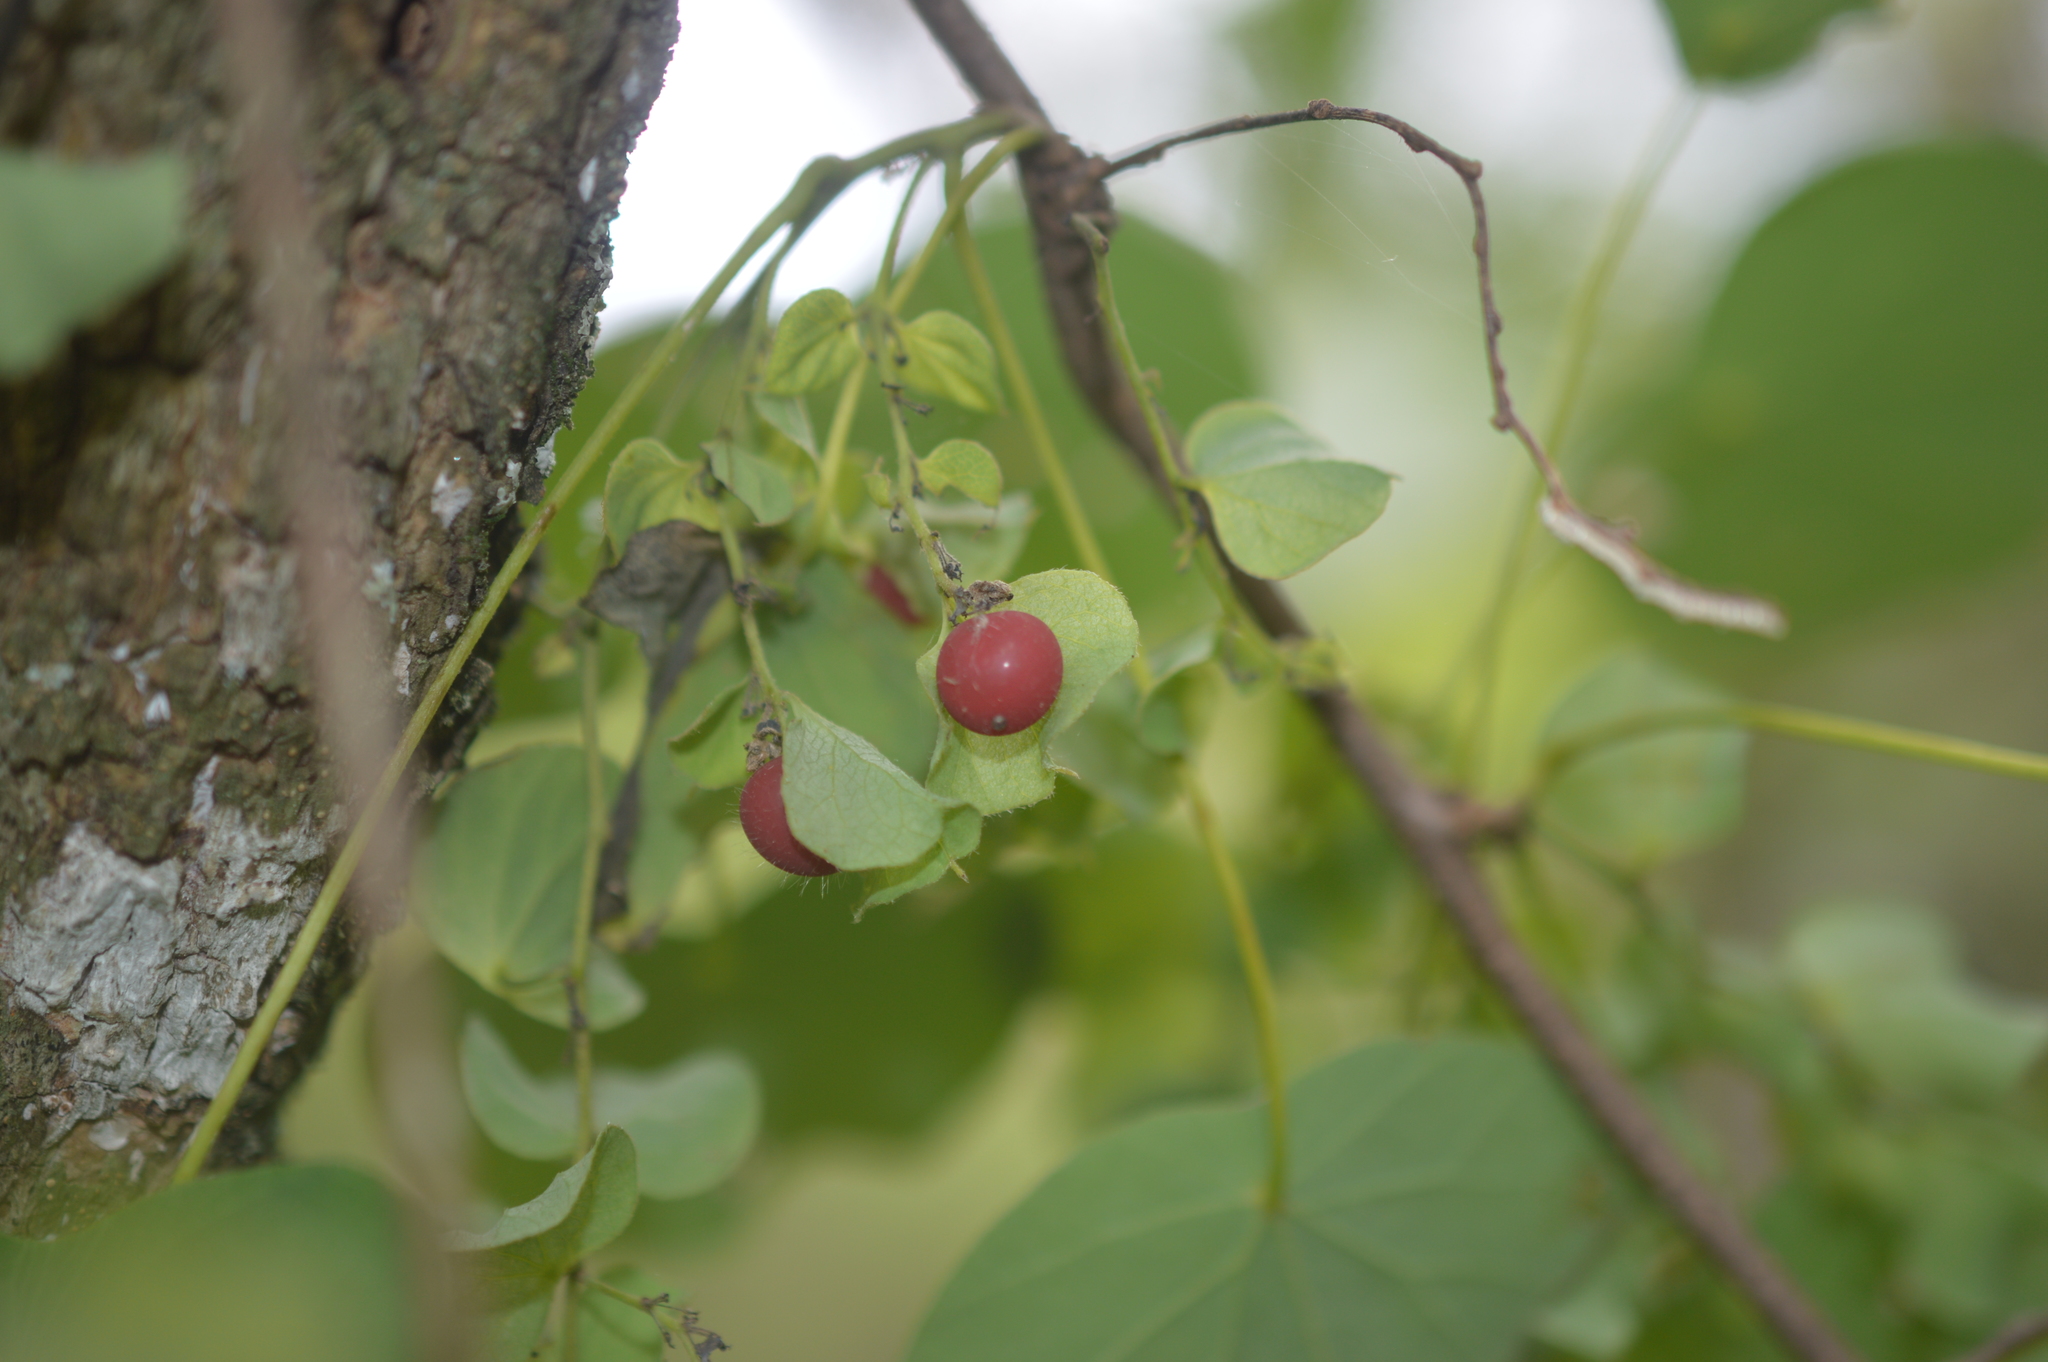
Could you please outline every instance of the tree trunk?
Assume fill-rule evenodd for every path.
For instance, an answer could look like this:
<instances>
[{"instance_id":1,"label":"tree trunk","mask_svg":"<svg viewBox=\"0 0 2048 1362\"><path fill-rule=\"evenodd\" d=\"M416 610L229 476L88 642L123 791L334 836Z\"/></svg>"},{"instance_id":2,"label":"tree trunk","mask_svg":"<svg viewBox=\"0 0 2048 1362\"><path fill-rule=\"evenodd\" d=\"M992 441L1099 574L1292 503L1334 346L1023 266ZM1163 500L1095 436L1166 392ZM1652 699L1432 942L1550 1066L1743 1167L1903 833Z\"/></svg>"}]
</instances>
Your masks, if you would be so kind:
<instances>
[{"instance_id":1,"label":"tree trunk","mask_svg":"<svg viewBox=\"0 0 2048 1362\"><path fill-rule=\"evenodd\" d=\"M0 0L0 143L90 159L174 149L193 174L189 248L179 267L28 380L0 387L0 1066L0 1231L39 1236L78 1226L159 1185L224 1072L345 831L331 761L316 730L278 471L285 394L250 313L250 267L233 238L235 128L212 8L201 0ZM307 163L339 415L335 438L363 513L348 535L370 567L361 588L380 620L396 704L416 695L484 592L519 498L534 499L553 461L552 440L585 376L628 151L659 89L676 29L674 0L334 0L301 6ZM250 1162L270 1152L277 1104L316 1051L330 1012L356 975L365 930L360 914L331 933L217 1150L220 1162ZM435 728L429 763L456 762L486 706L488 666L477 661Z\"/></svg>"}]
</instances>

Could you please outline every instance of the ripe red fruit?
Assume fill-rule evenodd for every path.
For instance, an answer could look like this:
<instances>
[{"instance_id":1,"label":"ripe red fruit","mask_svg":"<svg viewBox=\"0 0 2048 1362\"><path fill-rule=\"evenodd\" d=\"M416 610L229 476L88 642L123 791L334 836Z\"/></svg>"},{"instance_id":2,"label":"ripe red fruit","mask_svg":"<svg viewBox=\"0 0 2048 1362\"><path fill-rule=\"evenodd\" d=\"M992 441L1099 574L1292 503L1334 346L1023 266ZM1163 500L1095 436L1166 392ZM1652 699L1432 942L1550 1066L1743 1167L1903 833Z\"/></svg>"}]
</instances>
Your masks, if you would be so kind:
<instances>
[{"instance_id":1,"label":"ripe red fruit","mask_svg":"<svg viewBox=\"0 0 2048 1362\"><path fill-rule=\"evenodd\" d=\"M941 647L937 665L937 688L945 710L968 730L987 735L1014 733L1029 728L1053 708L1063 680L1063 657L1055 634L1039 617L1020 611L1006 610L972 616L952 632Z\"/></svg>"},{"instance_id":2,"label":"ripe red fruit","mask_svg":"<svg viewBox=\"0 0 2048 1362\"><path fill-rule=\"evenodd\" d=\"M894 577L879 562L869 565L864 582L866 590L892 615L906 625L915 626L924 623L924 617L910 601Z\"/></svg>"},{"instance_id":3,"label":"ripe red fruit","mask_svg":"<svg viewBox=\"0 0 2048 1362\"><path fill-rule=\"evenodd\" d=\"M773 866L791 874L814 877L834 874L838 868L799 842L790 829L782 796L783 761L778 757L752 773L743 790L740 802L740 816L743 830L756 851Z\"/></svg>"}]
</instances>

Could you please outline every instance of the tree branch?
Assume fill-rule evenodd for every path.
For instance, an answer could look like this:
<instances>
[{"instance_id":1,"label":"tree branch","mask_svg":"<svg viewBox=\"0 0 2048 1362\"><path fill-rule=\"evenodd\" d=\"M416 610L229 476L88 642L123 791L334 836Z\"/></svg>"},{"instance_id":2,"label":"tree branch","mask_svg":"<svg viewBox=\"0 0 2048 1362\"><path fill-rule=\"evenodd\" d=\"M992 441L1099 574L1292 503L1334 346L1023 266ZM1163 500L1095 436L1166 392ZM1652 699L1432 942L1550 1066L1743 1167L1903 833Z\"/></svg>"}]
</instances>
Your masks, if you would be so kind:
<instances>
[{"instance_id":1,"label":"tree branch","mask_svg":"<svg viewBox=\"0 0 2048 1362\"><path fill-rule=\"evenodd\" d=\"M1331 688L1304 695L1353 775L1384 814L1418 872L1445 910L1475 964L1516 1014L1540 1052L1629 1166L1708 1255L1720 1265L1792 1353L1806 1362L1856 1362L1857 1357L1769 1252L1683 1161L1619 1072L1590 1039L1505 924L1454 817L1457 804L1424 783L1393 751L1367 713L1348 692ZM1449 151L1398 119L1320 102L1290 114L1242 119L1162 140L1114 163L1083 156L1056 132L1038 149L1065 148L1069 155L1019 158L1055 330L1069 369L1097 412L1168 496L1174 493L1154 454L1135 398L1112 362L1092 306L1092 261L1086 246L1052 205L1075 202L1107 232L1113 225L1104 176L1159 157L1172 146L1258 127L1337 116L1378 123L1396 132L1412 149L1437 156L1461 176L1473 200L1490 371L1494 378L1497 426L1515 431L1550 478L1556 472L1512 409L1496 344L1500 323L1493 304L1478 164ZM1007 59L991 60L992 41L962 0L910 0L974 93L990 103L1018 104L1030 96ZM1233 586L1263 627L1276 638L1305 637L1307 628L1279 586L1233 571Z\"/></svg>"}]
</instances>

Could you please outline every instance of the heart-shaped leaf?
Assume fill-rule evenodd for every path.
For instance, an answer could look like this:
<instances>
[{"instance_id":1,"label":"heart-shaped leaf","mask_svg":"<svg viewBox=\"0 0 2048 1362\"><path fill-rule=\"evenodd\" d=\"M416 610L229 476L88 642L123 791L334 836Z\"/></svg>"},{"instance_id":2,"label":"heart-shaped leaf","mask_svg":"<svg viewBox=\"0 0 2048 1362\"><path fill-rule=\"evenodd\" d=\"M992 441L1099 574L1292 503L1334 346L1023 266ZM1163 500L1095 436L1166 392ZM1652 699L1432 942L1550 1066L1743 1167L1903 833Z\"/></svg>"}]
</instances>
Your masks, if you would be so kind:
<instances>
[{"instance_id":1,"label":"heart-shaped leaf","mask_svg":"<svg viewBox=\"0 0 2048 1362\"><path fill-rule=\"evenodd\" d=\"M711 1051L692 1054L648 1074L599 1068L593 1078L592 1101L597 1120L623 1128L636 1144L640 1192L651 1197L670 1200L708 1190L731 1173L752 1144L759 1125L761 1096L751 1068L729 1052ZM542 1080L529 1075L485 1019L472 1013L465 1026L460 1055L464 1095L478 1123L495 1144L523 1158L542 1161L564 1158L574 1147L576 1108L574 1081L566 1075Z\"/></svg>"},{"instance_id":2,"label":"heart-shaped leaf","mask_svg":"<svg viewBox=\"0 0 2048 1362\"><path fill-rule=\"evenodd\" d=\"M915 890L937 881L959 860L970 855L979 847L982 817L972 807L963 806L946 810L941 840L919 860L908 865L871 871L864 878L866 893L855 914L856 921L870 908L892 902Z\"/></svg>"},{"instance_id":3,"label":"heart-shaped leaf","mask_svg":"<svg viewBox=\"0 0 2048 1362\"><path fill-rule=\"evenodd\" d=\"M713 474L752 512L759 524L772 525L787 519L794 509L794 496L787 479L780 470L756 453L730 441L714 440L703 446L710 458Z\"/></svg>"},{"instance_id":4,"label":"heart-shaped leaf","mask_svg":"<svg viewBox=\"0 0 2048 1362\"><path fill-rule=\"evenodd\" d=\"M719 789L742 783L747 776L745 747L755 723L744 714L745 681L733 684L715 695L685 732L671 739L668 746L677 766L703 789Z\"/></svg>"},{"instance_id":5,"label":"heart-shaped leaf","mask_svg":"<svg viewBox=\"0 0 2048 1362\"><path fill-rule=\"evenodd\" d=\"M992 453L974 440L952 439L942 443L918 463L918 477L923 488L934 495L948 488L955 488L971 499L991 508L997 507L1001 501L1003 480L1000 466Z\"/></svg>"},{"instance_id":6,"label":"heart-shaped leaf","mask_svg":"<svg viewBox=\"0 0 2048 1362\"><path fill-rule=\"evenodd\" d=\"M492 1229L478 1233L458 1232L448 1235L448 1245L464 1262L478 1288L481 1306L488 1314L504 1314L546 1297L566 1271L619 1236L632 1220L638 1201L636 1155L632 1140L616 1126L606 1126L589 1152L558 1175L536 1199L505 1211Z\"/></svg>"},{"instance_id":7,"label":"heart-shaped leaf","mask_svg":"<svg viewBox=\"0 0 2048 1362\"><path fill-rule=\"evenodd\" d=\"M93 320L161 272L177 254L182 243L188 181L182 162L170 155L154 155L123 164L75 164L10 149L0 153L0 380L25 375L42 363L75 327Z\"/></svg>"},{"instance_id":8,"label":"heart-shaped leaf","mask_svg":"<svg viewBox=\"0 0 2048 1362\"><path fill-rule=\"evenodd\" d=\"M1263 1109L1191 1111L1157 1116L1090 1144L1030 1195L978 1245L942 1292L910 1353L910 1362L1265 1362L1269 1359L1372 1359L1376 1362L1495 1362L1510 1355L1545 1297L1572 1265L1585 1234L1574 1222L1574 1188L1586 1151L1579 1127L1540 1068L1518 1051L1490 1041L1385 1041L1342 1057L1300 1078L1290 1092L1292 1182L1280 1213L1262 1208L1266 1123Z\"/></svg>"},{"instance_id":9,"label":"heart-shaped leaf","mask_svg":"<svg viewBox=\"0 0 2048 1362\"><path fill-rule=\"evenodd\" d=\"M840 382L851 368L863 359L854 309L848 299L836 290L820 289L802 296L786 310L777 326L762 385L770 395L799 395L831 387Z\"/></svg>"},{"instance_id":10,"label":"heart-shaped leaf","mask_svg":"<svg viewBox=\"0 0 2048 1362\"><path fill-rule=\"evenodd\" d=\"M1817 43L1825 26L1842 13L1878 8L1878 0L1661 0L1661 6L1670 22L1688 71L1696 81L1746 81L1777 73L1802 60Z\"/></svg>"},{"instance_id":11,"label":"heart-shaped leaf","mask_svg":"<svg viewBox=\"0 0 2048 1362\"><path fill-rule=\"evenodd\" d=\"M902 326L898 332L905 362L900 369L901 380L908 386L978 411L993 411L1001 404L994 352L987 338L966 319L947 311L931 311Z\"/></svg>"},{"instance_id":12,"label":"heart-shaped leaf","mask_svg":"<svg viewBox=\"0 0 2048 1362\"><path fill-rule=\"evenodd\" d=\"M1013 598L1006 607L1035 615L1051 629L1061 648L1064 680L1052 710L1034 726L1018 733L993 736L976 734L947 721L942 727L927 786L935 795L971 805L987 817L1048 798L1054 787L1054 769L1046 757L1046 744L1070 727L1091 702L1102 685L1136 656L1139 638L1137 625L1121 592L1102 578L1082 570L1058 569L1027 576L1012 584ZM936 676L938 644L918 659L917 671L937 706Z\"/></svg>"},{"instance_id":13,"label":"heart-shaped leaf","mask_svg":"<svg viewBox=\"0 0 2048 1362\"><path fill-rule=\"evenodd\" d=\"M603 504L606 530L615 551L622 555L630 540L643 529L681 519L715 532L720 524L717 500L703 484L704 461L683 461L658 440L647 438L633 440L617 454L607 475Z\"/></svg>"},{"instance_id":14,"label":"heart-shaped leaf","mask_svg":"<svg viewBox=\"0 0 2048 1362\"><path fill-rule=\"evenodd\" d=\"M418 859L413 898L421 924L442 955L479 983L544 1022L568 1024L563 982L569 962L587 819L585 760L580 747L545 745L527 747L460 775L437 802L433 826ZM583 1008L593 1029L609 1029L638 1014L645 998L607 950L593 948ZM607 799L617 787L618 770L605 764Z\"/></svg>"},{"instance_id":15,"label":"heart-shaped leaf","mask_svg":"<svg viewBox=\"0 0 2048 1362\"><path fill-rule=\"evenodd\" d=\"M758 392L751 395L751 403L756 413L764 422L815 459L821 458L807 407L801 396Z\"/></svg>"},{"instance_id":16,"label":"heart-shaped leaf","mask_svg":"<svg viewBox=\"0 0 2048 1362\"><path fill-rule=\"evenodd\" d=\"M1740 728L1728 727L1671 728L1602 746L1572 762L1543 790L1538 810L1582 840L1634 868L1644 869L1710 844L1732 831L1741 819L1747 736ZM1546 724L1545 740L1553 750L1660 714L1717 709L1729 703L1721 693L1649 656L1630 653L1603 663L1565 697Z\"/></svg>"},{"instance_id":17,"label":"heart-shaped leaf","mask_svg":"<svg viewBox=\"0 0 2048 1362\"><path fill-rule=\"evenodd\" d=\"M828 721L795 696L787 696L790 709L783 742L783 797L790 828L799 841L843 871L905 866L922 858L942 837L945 804L928 793L863 737Z\"/></svg>"},{"instance_id":18,"label":"heart-shaped leaf","mask_svg":"<svg viewBox=\"0 0 2048 1362\"><path fill-rule=\"evenodd\" d=\"M1936 916L1908 904L1852 901L1827 905L1802 918L1785 945L1784 960L1798 990L1824 1027L1863 1069L1885 1086L1904 1094L1992 1101L2008 1094L2048 1047L2048 1010L1995 996L1966 976L1952 931Z\"/></svg>"},{"instance_id":19,"label":"heart-shaped leaf","mask_svg":"<svg viewBox=\"0 0 2048 1362\"><path fill-rule=\"evenodd\" d=\"M1217 535L1230 559L1248 574L1271 579L1287 578L1304 570L1368 528L1384 510L1391 488L1390 476L1374 467L1338 458L1327 445L1295 424L1280 408L1266 402L1234 401L1209 409L1189 431L1186 447L1192 485L1206 497L1212 512Z\"/></svg>"}]
</instances>

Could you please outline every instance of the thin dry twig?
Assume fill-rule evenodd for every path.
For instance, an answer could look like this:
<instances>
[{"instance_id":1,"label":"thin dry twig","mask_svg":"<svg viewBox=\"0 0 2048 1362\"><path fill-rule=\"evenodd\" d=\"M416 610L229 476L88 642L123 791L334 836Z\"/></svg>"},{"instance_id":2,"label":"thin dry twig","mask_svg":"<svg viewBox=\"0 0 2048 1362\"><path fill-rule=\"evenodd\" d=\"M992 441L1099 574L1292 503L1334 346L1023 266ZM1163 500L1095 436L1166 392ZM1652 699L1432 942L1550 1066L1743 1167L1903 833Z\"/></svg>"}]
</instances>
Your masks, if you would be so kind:
<instances>
[{"instance_id":1,"label":"thin dry twig","mask_svg":"<svg viewBox=\"0 0 2048 1362\"><path fill-rule=\"evenodd\" d=\"M1950 1362L2003 1362L2048 1339L2048 1310L2019 1316L2004 1326L1976 1349L1955 1358Z\"/></svg>"},{"instance_id":2,"label":"thin dry twig","mask_svg":"<svg viewBox=\"0 0 2048 1362\"><path fill-rule=\"evenodd\" d=\"M1344 107L1319 98L1301 109L1262 115L1246 115L1161 138L1108 162L1102 173L1106 177L1155 162L1173 148L1228 135L1303 122L1331 120L1367 122L1394 132L1414 153L1432 156L1454 172L1466 189L1475 221L1473 242L1496 429L1514 434L1527 451L1544 484L1542 523L1560 540L1581 549L1613 571L1632 594L1678 618L1771 637L1782 636L1787 624L1776 605L1749 595L1713 590L1685 580L1643 551L1628 528L1600 520L1575 503L1556 464L1514 405L1498 340L1505 325L1496 305L1488 215L1480 180L1484 169L1479 161L1458 154L1401 119L1366 108Z\"/></svg>"},{"instance_id":3,"label":"thin dry twig","mask_svg":"<svg viewBox=\"0 0 2048 1362\"><path fill-rule=\"evenodd\" d=\"M1789 1350L1805 1362L1858 1362L1858 1356L1745 1224L1718 1200L1673 1147L1617 1068L1603 1055L1509 930L1461 830L1457 802L1430 787L1404 764L1351 693L1325 688L1304 695L1355 778L1381 810L1419 873L1443 907L1479 970L1516 1013L1536 1047L1623 1159L1742 1292ZM1163 139L1112 163L1075 154L1065 165L1025 162L1021 171L1058 339L1076 383L1141 465L1171 496L1134 397L1113 363L1091 308L1092 271L1069 269L1075 246L1087 249L1055 206L1086 199L1098 226L1114 222L1101 181L1107 174L1155 159L1173 146L1259 127L1340 115L1395 130L1412 149L1438 156L1464 179L1473 199L1496 424L1523 439L1554 493L1562 489L1540 445L1514 414L1497 348L1499 321L1492 296L1478 163L1459 156L1398 119L1320 101L1299 112L1236 120ZM1013 68L1001 54L963 0L909 0L971 89L988 103L1038 109ZM1309 631L1280 587L1233 571L1233 585L1250 611L1275 639L1306 637ZM1072 145L1054 133L1046 144ZM1082 182L1059 183L1061 173Z\"/></svg>"}]
</instances>

